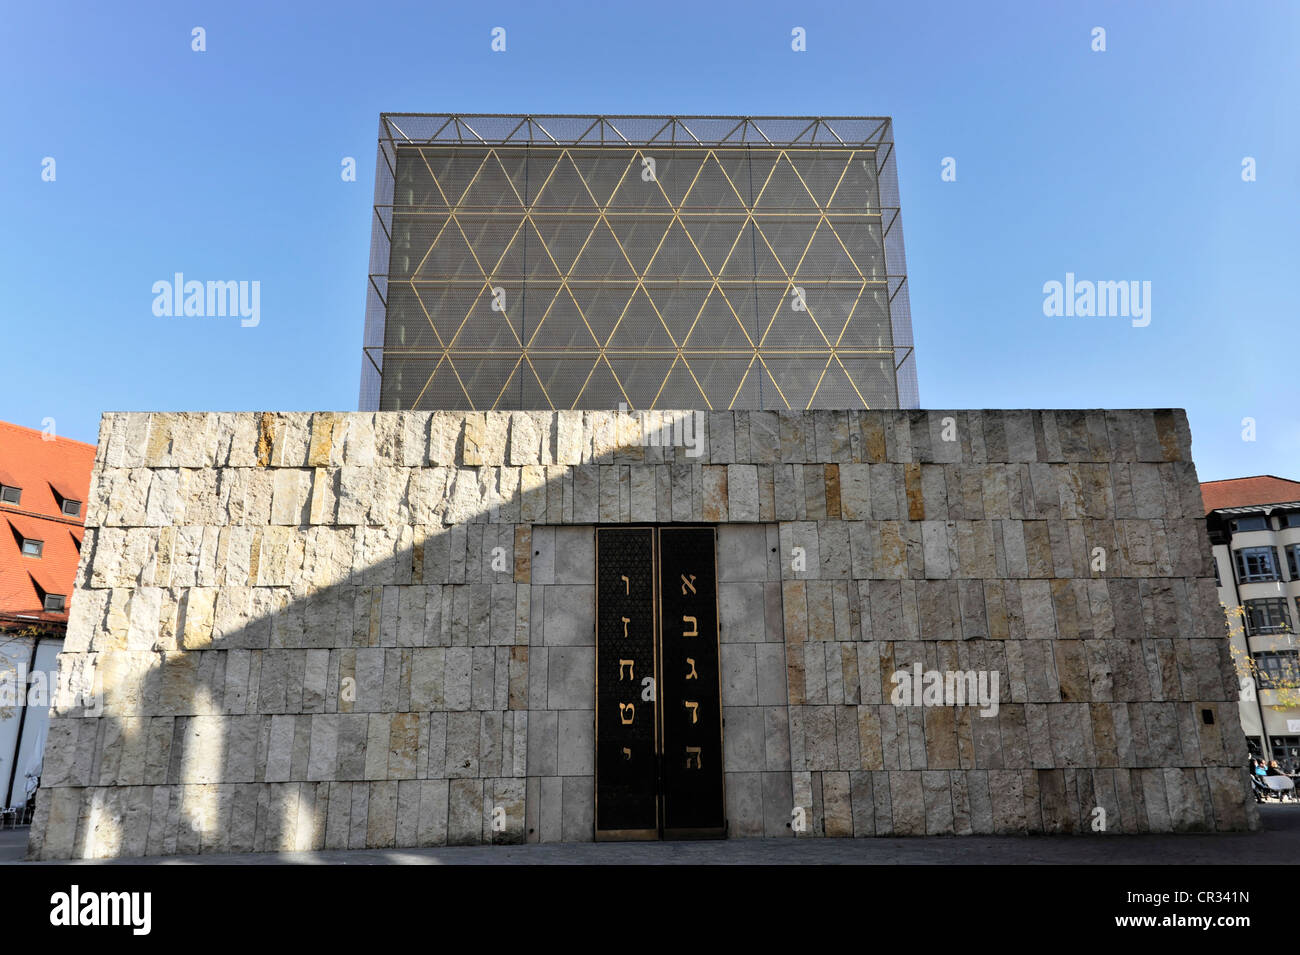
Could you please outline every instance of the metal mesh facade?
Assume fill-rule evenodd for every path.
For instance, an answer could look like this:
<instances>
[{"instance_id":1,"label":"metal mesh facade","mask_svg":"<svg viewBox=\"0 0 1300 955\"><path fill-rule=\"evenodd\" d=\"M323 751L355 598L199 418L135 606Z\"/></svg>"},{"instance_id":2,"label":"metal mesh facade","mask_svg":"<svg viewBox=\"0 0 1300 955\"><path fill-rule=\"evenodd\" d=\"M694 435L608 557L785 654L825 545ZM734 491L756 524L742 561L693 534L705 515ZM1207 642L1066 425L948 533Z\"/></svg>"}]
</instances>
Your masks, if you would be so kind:
<instances>
[{"instance_id":1,"label":"metal mesh facade","mask_svg":"<svg viewBox=\"0 0 1300 955\"><path fill-rule=\"evenodd\" d=\"M651 408L770 409L919 407L889 119L382 115L361 392L362 410L448 409Z\"/></svg>"}]
</instances>

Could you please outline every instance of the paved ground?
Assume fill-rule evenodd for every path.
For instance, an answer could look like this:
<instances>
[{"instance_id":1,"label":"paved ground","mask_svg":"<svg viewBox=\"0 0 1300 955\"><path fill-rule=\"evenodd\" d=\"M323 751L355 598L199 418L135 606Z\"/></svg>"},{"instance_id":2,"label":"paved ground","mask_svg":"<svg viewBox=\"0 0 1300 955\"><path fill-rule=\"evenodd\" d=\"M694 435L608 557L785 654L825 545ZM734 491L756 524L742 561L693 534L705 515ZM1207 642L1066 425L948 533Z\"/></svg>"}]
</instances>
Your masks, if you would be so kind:
<instances>
[{"instance_id":1,"label":"paved ground","mask_svg":"<svg viewBox=\"0 0 1300 955\"><path fill-rule=\"evenodd\" d=\"M1300 858L1300 804L1261 805L1262 832L1229 834L945 837L857 839L733 840L714 842L588 843L389 850L341 850L299 853L262 853L106 860L110 864L224 864L228 865L319 864L375 865L380 864L726 864L747 865L784 864L1255 864ZM21 863L26 850L27 829L0 830L0 863Z\"/></svg>"}]
</instances>

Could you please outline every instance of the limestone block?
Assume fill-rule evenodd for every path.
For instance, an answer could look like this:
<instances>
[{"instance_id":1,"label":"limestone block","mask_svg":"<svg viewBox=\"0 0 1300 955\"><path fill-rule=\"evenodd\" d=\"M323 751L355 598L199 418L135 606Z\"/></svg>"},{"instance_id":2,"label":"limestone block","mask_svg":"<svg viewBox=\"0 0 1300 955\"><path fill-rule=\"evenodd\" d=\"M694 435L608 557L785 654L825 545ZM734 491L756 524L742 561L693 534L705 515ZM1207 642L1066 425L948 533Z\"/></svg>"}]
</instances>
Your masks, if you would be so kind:
<instances>
[{"instance_id":1,"label":"limestone block","mask_svg":"<svg viewBox=\"0 0 1300 955\"><path fill-rule=\"evenodd\" d=\"M563 840L562 791L562 777L541 777L536 781L537 803L536 815L537 819L536 836L538 842L558 842Z\"/></svg>"},{"instance_id":2,"label":"limestone block","mask_svg":"<svg viewBox=\"0 0 1300 955\"><path fill-rule=\"evenodd\" d=\"M929 771L920 773L925 815L925 833L931 835L949 835L954 833L954 794L957 790L953 778L960 774L947 772Z\"/></svg>"},{"instance_id":3,"label":"limestone block","mask_svg":"<svg viewBox=\"0 0 1300 955\"><path fill-rule=\"evenodd\" d=\"M1000 415L1005 441L1005 457L1001 459L1010 462L1033 462L1039 460L1035 425L1036 412L1027 411L1003 411ZM998 413L986 412L986 420Z\"/></svg>"},{"instance_id":4,"label":"limestone block","mask_svg":"<svg viewBox=\"0 0 1300 955\"><path fill-rule=\"evenodd\" d=\"M331 849L347 848L349 841L350 820L352 797L352 783L331 782L326 787L326 820L324 836L324 848Z\"/></svg>"},{"instance_id":5,"label":"limestone block","mask_svg":"<svg viewBox=\"0 0 1300 955\"><path fill-rule=\"evenodd\" d=\"M775 411L752 411L747 414L749 430L750 458L754 463L774 464L782 461L781 418Z\"/></svg>"},{"instance_id":6,"label":"limestone block","mask_svg":"<svg viewBox=\"0 0 1300 955\"><path fill-rule=\"evenodd\" d=\"M842 500L840 480L840 464L826 464L824 470L825 492L825 503L826 517L837 520L842 519Z\"/></svg>"},{"instance_id":7,"label":"limestone block","mask_svg":"<svg viewBox=\"0 0 1300 955\"><path fill-rule=\"evenodd\" d=\"M518 491L520 520L527 522L544 520L546 509L547 488L545 467L537 466L525 466L519 470L518 480L514 485ZM449 523L453 523L453 515L447 513L443 518ZM457 472L457 481L463 472Z\"/></svg>"},{"instance_id":8,"label":"limestone block","mask_svg":"<svg viewBox=\"0 0 1300 955\"><path fill-rule=\"evenodd\" d=\"M550 589L542 611L542 617L545 645L550 646L595 646L595 585L579 585L556 585Z\"/></svg>"},{"instance_id":9,"label":"limestone block","mask_svg":"<svg viewBox=\"0 0 1300 955\"><path fill-rule=\"evenodd\" d=\"M723 644L763 642L767 637L764 610L764 584L760 582L746 583L724 583L718 585L718 596L720 639Z\"/></svg>"},{"instance_id":10,"label":"limestone block","mask_svg":"<svg viewBox=\"0 0 1300 955\"><path fill-rule=\"evenodd\" d=\"M564 841L592 841L594 834L594 777L567 776L562 778L562 837Z\"/></svg>"},{"instance_id":11,"label":"limestone block","mask_svg":"<svg viewBox=\"0 0 1300 955\"><path fill-rule=\"evenodd\" d=\"M594 646L554 646L549 649L547 665L548 708L565 710L594 708L593 676L595 663Z\"/></svg>"},{"instance_id":12,"label":"limestone block","mask_svg":"<svg viewBox=\"0 0 1300 955\"><path fill-rule=\"evenodd\" d=\"M852 837L854 832L850 782L849 772L829 772L822 774L822 798L824 833L827 837Z\"/></svg>"},{"instance_id":13,"label":"limestone block","mask_svg":"<svg viewBox=\"0 0 1300 955\"><path fill-rule=\"evenodd\" d=\"M147 457L153 467L202 466L206 441L207 415L200 413L159 413L151 415L150 430Z\"/></svg>"},{"instance_id":14,"label":"limestone block","mask_svg":"<svg viewBox=\"0 0 1300 955\"><path fill-rule=\"evenodd\" d=\"M805 748L806 768L816 771L839 769L839 754L836 733L836 708L829 706L805 706L802 711L804 732L803 744Z\"/></svg>"},{"instance_id":15,"label":"limestone block","mask_svg":"<svg viewBox=\"0 0 1300 955\"><path fill-rule=\"evenodd\" d=\"M761 835L766 838L791 837L792 809L793 805L791 784L789 772L766 772L761 774L761 789L763 824Z\"/></svg>"},{"instance_id":16,"label":"limestone block","mask_svg":"<svg viewBox=\"0 0 1300 955\"><path fill-rule=\"evenodd\" d=\"M595 538L593 527L556 527L552 535L539 536L539 542L544 542L553 551L548 557L553 563L554 569L550 579L538 582L553 582L560 585L583 584L595 584L595 555L594 546Z\"/></svg>"},{"instance_id":17,"label":"limestone block","mask_svg":"<svg viewBox=\"0 0 1300 955\"><path fill-rule=\"evenodd\" d=\"M122 418L122 413L104 412L100 417L94 462L97 468L105 463L109 447L112 441L112 432L114 424Z\"/></svg>"},{"instance_id":18,"label":"limestone block","mask_svg":"<svg viewBox=\"0 0 1300 955\"><path fill-rule=\"evenodd\" d=\"M126 427L120 431L122 442L118 457L111 452L115 449L110 448L108 462L110 466L133 468L141 467L147 459L151 458L150 451L151 446L150 433L153 416L147 413L131 413L126 416ZM169 440L169 436L159 444L164 448ZM118 438L118 431L115 427L114 439Z\"/></svg>"},{"instance_id":19,"label":"limestone block","mask_svg":"<svg viewBox=\"0 0 1300 955\"><path fill-rule=\"evenodd\" d=\"M618 447L619 434L617 417L614 413L605 411L584 411L584 434L583 438L584 452L588 447L590 456L587 460L593 463L610 464Z\"/></svg>"},{"instance_id":20,"label":"limestone block","mask_svg":"<svg viewBox=\"0 0 1300 955\"><path fill-rule=\"evenodd\" d=\"M481 841L484 822L483 781L478 779L454 779L449 782L448 803L448 824L447 845L468 845L477 844Z\"/></svg>"},{"instance_id":21,"label":"limestone block","mask_svg":"<svg viewBox=\"0 0 1300 955\"><path fill-rule=\"evenodd\" d=\"M709 462L715 464L735 464L738 460L736 453L735 414L730 411L714 411L699 417L706 422L707 435L701 435L702 447L706 449Z\"/></svg>"},{"instance_id":22,"label":"limestone block","mask_svg":"<svg viewBox=\"0 0 1300 955\"><path fill-rule=\"evenodd\" d=\"M1164 771L1156 769L1143 769L1135 772L1146 811L1147 828L1153 832L1167 832L1173 830L1174 819L1171 813L1166 788L1166 779ZM1186 812L1186 807L1182 806L1182 811Z\"/></svg>"},{"instance_id":23,"label":"limestone block","mask_svg":"<svg viewBox=\"0 0 1300 955\"><path fill-rule=\"evenodd\" d=\"M787 707L780 705L763 707L764 743L764 765L767 770L778 771L789 771L791 766L790 727Z\"/></svg>"},{"instance_id":24,"label":"limestone block","mask_svg":"<svg viewBox=\"0 0 1300 955\"><path fill-rule=\"evenodd\" d=\"M471 668L470 709L475 710L485 710L493 707L495 701L496 655L491 647L475 645L471 649ZM477 644L484 641L471 638L471 643Z\"/></svg>"},{"instance_id":25,"label":"limestone block","mask_svg":"<svg viewBox=\"0 0 1300 955\"><path fill-rule=\"evenodd\" d=\"M781 454L780 461L787 463L801 463L816 459L814 423L811 415L803 412L779 412L779 434ZM810 439L814 442L811 455L809 445Z\"/></svg>"},{"instance_id":26,"label":"limestone block","mask_svg":"<svg viewBox=\"0 0 1300 955\"><path fill-rule=\"evenodd\" d=\"M491 449L487 446L489 441L487 421L483 412L471 412L464 415L461 424L458 453L456 462L466 467L477 467L490 463Z\"/></svg>"},{"instance_id":27,"label":"limestone block","mask_svg":"<svg viewBox=\"0 0 1300 955\"><path fill-rule=\"evenodd\" d=\"M925 835L927 817L923 787L922 773L916 772L889 772L888 777L888 787L892 812L892 824L890 832L896 835Z\"/></svg>"},{"instance_id":28,"label":"limestone block","mask_svg":"<svg viewBox=\"0 0 1300 955\"><path fill-rule=\"evenodd\" d=\"M417 821L417 836L414 844L418 846L435 846L447 844L448 828L449 781L440 779L432 779L419 782L420 797Z\"/></svg>"},{"instance_id":29,"label":"limestone block","mask_svg":"<svg viewBox=\"0 0 1300 955\"><path fill-rule=\"evenodd\" d=\"M703 520L710 522L719 522L727 520L728 510L728 468L724 466L704 466L702 470ZM754 490L756 507L756 473Z\"/></svg>"},{"instance_id":30,"label":"limestone block","mask_svg":"<svg viewBox=\"0 0 1300 955\"><path fill-rule=\"evenodd\" d=\"M785 670L785 655L781 644L759 643L753 646L755 676L755 698L758 705L770 705L786 703ZM743 696L744 680L739 679L738 692ZM740 658L742 663L737 665L743 668L746 657L742 654Z\"/></svg>"},{"instance_id":31,"label":"limestone block","mask_svg":"<svg viewBox=\"0 0 1300 955\"><path fill-rule=\"evenodd\" d=\"M567 466L575 466L591 459L590 438L585 435L583 424L583 412L572 410L560 410L549 418L549 425L554 434L554 463Z\"/></svg>"},{"instance_id":32,"label":"limestone block","mask_svg":"<svg viewBox=\"0 0 1300 955\"><path fill-rule=\"evenodd\" d=\"M274 474L274 487L270 509L270 520L271 524L292 525L308 524L308 506L311 495L312 471L287 468L278 468Z\"/></svg>"},{"instance_id":33,"label":"limestone block","mask_svg":"<svg viewBox=\"0 0 1300 955\"><path fill-rule=\"evenodd\" d=\"M734 522L757 521L759 516L758 471L754 465L742 464L731 464L726 469L725 487L728 501L726 513L726 519ZM711 469L706 467L706 494L708 486L708 474Z\"/></svg>"},{"instance_id":34,"label":"limestone block","mask_svg":"<svg viewBox=\"0 0 1300 955\"><path fill-rule=\"evenodd\" d=\"M335 462L335 450L336 440L340 445L346 430L346 418L339 414L330 412L315 413L310 417L307 457L307 464L313 467L326 467Z\"/></svg>"},{"instance_id":35,"label":"limestone block","mask_svg":"<svg viewBox=\"0 0 1300 955\"><path fill-rule=\"evenodd\" d=\"M417 713L402 712L391 715L389 735L387 779L411 779L418 775L416 771L420 728L420 719Z\"/></svg>"},{"instance_id":36,"label":"limestone block","mask_svg":"<svg viewBox=\"0 0 1300 955\"><path fill-rule=\"evenodd\" d=\"M516 412L509 416L508 450L506 456L506 463L519 466L526 465L542 465L550 463L549 447L544 449L544 441L549 445L550 421L542 413Z\"/></svg>"},{"instance_id":37,"label":"limestone block","mask_svg":"<svg viewBox=\"0 0 1300 955\"><path fill-rule=\"evenodd\" d=\"M820 569L819 576L824 579L849 579L852 575L852 562L849 525L840 520L822 520L817 523L817 555Z\"/></svg>"},{"instance_id":38,"label":"limestone block","mask_svg":"<svg viewBox=\"0 0 1300 955\"><path fill-rule=\"evenodd\" d=\"M804 809L806 815L811 816L813 808L813 796L812 773L804 771L795 771L791 776L793 803L793 807ZM811 818L808 823L811 830Z\"/></svg>"},{"instance_id":39,"label":"limestone block","mask_svg":"<svg viewBox=\"0 0 1300 955\"><path fill-rule=\"evenodd\" d=\"M806 503L800 490L796 485L794 477L796 473L802 474L802 469L795 465L777 465L772 468L773 478L773 514L775 519L780 521L800 519L806 515Z\"/></svg>"},{"instance_id":40,"label":"limestone block","mask_svg":"<svg viewBox=\"0 0 1300 955\"><path fill-rule=\"evenodd\" d=\"M1244 768L1232 766L1223 768L1211 767L1206 769L1216 827L1219 831L1249 829L1259 828L1258 812L1252 799L1245 796L1249 791Z\"/></svg>"},{"instance_id":41,"label":"limestone block","mask_svg":"<svg viewBox=\"0 0 1300 955\"><path fill-rule=\"evenodd\" d=\"M874 785L873 775L860 769L849 773L849 796L852 815L854 837L863 838L876 834L876 821Z\"/></svg>"},{"instance_id":42,"label":"limestone block","mask_svg":"<svg viewBox=\"0 0 1300 955\"><path fill-rule=\"evenodd\" d=\"M612 456L617 463L643 463L647 462L646 451L649 440L646 420L638 413L618 413L613 416L614 429L616 433L616 446ZM702 428L707 418L702 416L691 416L692 423L699 420ZM707 437L701 434L702 447L707 448Z\"/></svg>"},{"instance_id":43,"label":"limestone block","mask_svg":"<svg viewBox=\"0 0 1300 955\"><path fill-rule=\"evenodd\" d=\"M767 579L767 564L768 548L765 528L754 526L741 526L722 523L717 530L717 557L719 581L761 581Z\"/></svg>"},{"instance_id":44,"label":"limestone block","mask_svg":"<svg viewBox=\"0 0 1300 955\"><path fill-rule=\"evenodd\" d=\"M503 778L485 782L485 797L490 803L486 814L483 841L499 844L522 844L525 840L525 795L526 785L524 780ZM496 829L496 818L499 813L504 829Z\"/></svg>"},{"instance_id":45,"label":"limestone block","mask_svg":"<svg viewBox=\"0 0 1300 955\"><path fill-rule=\"evenodd\" d=\"M1165 460L1165 449L1162 445L1157 430L1153 413L1145 409L1126 412L1127 424L1133 435L1135 455L1134 460L1144 462L1156 462ZM1170 453L1177 454L1176 439L1171 433Z\"/></svg>"},{"instance_id":46,"label":"limestone block","mask_svg":"<svg viewBox=\"0 0 1300 955\"><path fill-rule=\"evenodd\" d=\"M795 466L802 480L804 509L802 514L811 520L824 520L827 516L826 477L825 465L813 465Z\"/></svg>"},{"instance_id":47,"label":"limestone block","mask_svg":"<svg viewBox=\"0 0 1300 955\"><path fill-rule=\"evenodd\" d=\"M589 776L594 773L595 733L594 710L589 708L580 710L565 710L558 713L558 743L557 760L558 774L564 776Z\"/></svg>"},{"instance_id":48,"label":"limestone block","mask_svg":"<svg viewBox=\"0 0 1300 955\"><path fill-rule=\"evenodd\" d=\"M842 515L843 520L866 520L871 518L870 465L849 463L840 465L838 469L838 478Z\"/></svg>"},{"instance_id":49,"label":"limestone block","mask_svg":"<svg viewBox=\"0 0 1300 955\"><path fill-rule=\"evenodd\" d=\"M724 705L735 706L758 706L757 666L754 643L726 643L721 646L722 698Z\"/></svg>"},{"instance_id":50,"label":"limestone block","mask_svg":"<svg viewBox=\"0 0 1300 955\"><path fill-rule=\"evenodd\" d=\"M725 781L726 811L729 829L728 834L746 838L763 838L765 825L763 799L763 783L762 774L757 772L727 773Z\"/></svg>"}]
</instances>

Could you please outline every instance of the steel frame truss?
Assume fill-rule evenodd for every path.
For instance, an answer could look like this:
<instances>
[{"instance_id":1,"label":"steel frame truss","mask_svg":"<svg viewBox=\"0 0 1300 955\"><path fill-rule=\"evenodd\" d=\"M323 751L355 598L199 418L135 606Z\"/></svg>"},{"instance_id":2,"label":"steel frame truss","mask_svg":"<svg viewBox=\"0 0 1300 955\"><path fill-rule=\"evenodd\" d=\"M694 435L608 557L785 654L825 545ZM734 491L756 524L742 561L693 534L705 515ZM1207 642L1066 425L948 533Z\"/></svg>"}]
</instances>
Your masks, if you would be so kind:
<instances>
[{"instance_id":1,"label":"steel frame truss","mask_svg":"<svg viewBox=\"0 0 1300 955\"><path fill-rule=\"evenodd\" d=\"M422 407L436 377L443 382L436 404L471 408L608 407L611 395L634 407L814 407L829 372L836 372L835 406L873 407L859 385L871 361L893 370L885 392L876 380L874 407L918 407L891 131L886 118L547 116L384 114L381 118L361 408ZM389 336L389 302L394 289L418 302L432 339L409 346ZM498 319L485 305L504 281L542 292L526 322L504 313ZM887 316L874 344L846 339L865 294L883 301ZM432 363L422 387L383 388L385 358ZM627 294L616 319L598 330L580 300L593 289ZM536 364L558 361L586 368L585 380L561 399ZM391 261L395 224L436 231L420 240L414 268ZM853 299L844 315L842 297L819 318L820 305L806 299L797 320L788 314L803 285L837 289ZM734 388L702 383L692 363L741 362L745 368ZM422 202L393 203L400 162L422 166ZM684 288L694 289L700 307L675 324L665 317L661 295ZM647 259L638 264L619 234L652 225L664 228ZM661 180L637 175L646 159L666 158L688 168L672 191ZM501 388L470 387L457 367L494 360ZM868 201L842 187L857 161L875 170ZM612 189L582 171L595 157L624 163ZM792 403L775 362L817 381ZM725 254L708 255L692 230L724 227ZM809 185L802 164L840 170L831 189ZM630 393L618 368L643 370L658 366L650 384ZM621 341L620 330L638 298L640 322L657 326ZM462 316L435 306L437 321L425 300L450 294L469 304ZM594 399L587 390L601 367L618 389ZM558 348L543 337L548 323L566 322L570 340ZM791 341L790 324L806 317L812 341ZM808 239L791 245L768 232L804 228ZM522 194L510 172L522 156L527 170ZM521 244L533 262L530 272L516 273ZM442 174L468 159L472 176ZM668 386L681 368L694 386ZM751 173L745 189L736 182L742 164ZM716 299L726 308L705 317L705 307ZM629 181L648 188L630 200ZM458 394L450 398L445 386L454 377ZM847 241L842 229L860 230Z\"/></svg>"}]
</instances>

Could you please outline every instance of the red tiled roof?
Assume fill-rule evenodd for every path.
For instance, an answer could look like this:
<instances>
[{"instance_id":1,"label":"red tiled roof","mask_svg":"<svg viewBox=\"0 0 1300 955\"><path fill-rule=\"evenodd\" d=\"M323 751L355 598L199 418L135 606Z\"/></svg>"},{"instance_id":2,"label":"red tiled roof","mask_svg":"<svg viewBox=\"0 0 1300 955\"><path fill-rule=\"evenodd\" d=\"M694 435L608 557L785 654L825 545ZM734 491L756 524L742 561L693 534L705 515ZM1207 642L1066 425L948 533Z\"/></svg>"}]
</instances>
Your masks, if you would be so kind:
<instances>
[{"instance_id":1,"label":"red tiled roof","mask_svg":"<svg viewBox=\"0 0 1300 955\"><path fill-rule=\"evenodd\" d=\"M0 503L0 616L11 621L15 614L55 623L67 622L67 612L45 612L39 590L71 597L80 555L78 545L84 535L82 528L95 452L95 446L63 438L46 441L42 432L0 421L0 483L22 489L19 504ZM44 542L40 558L26 556L21 553L22 537ZM75 518L64 515L57 494L82 503L81 514Z\"/></svg>"},{"instance_id":2,"label":"red tiled roof","mask_svg":"<svg viewBox=\"0 0 1300 955\"><path fill-rule=\"evenodd\" d=\"M1207 515L1212 511L1224 508L1256 506L1300 501L1300 482L1279 478L1271 474L1201 483L1203 503Z\"/></svg>"}]
</instances>

